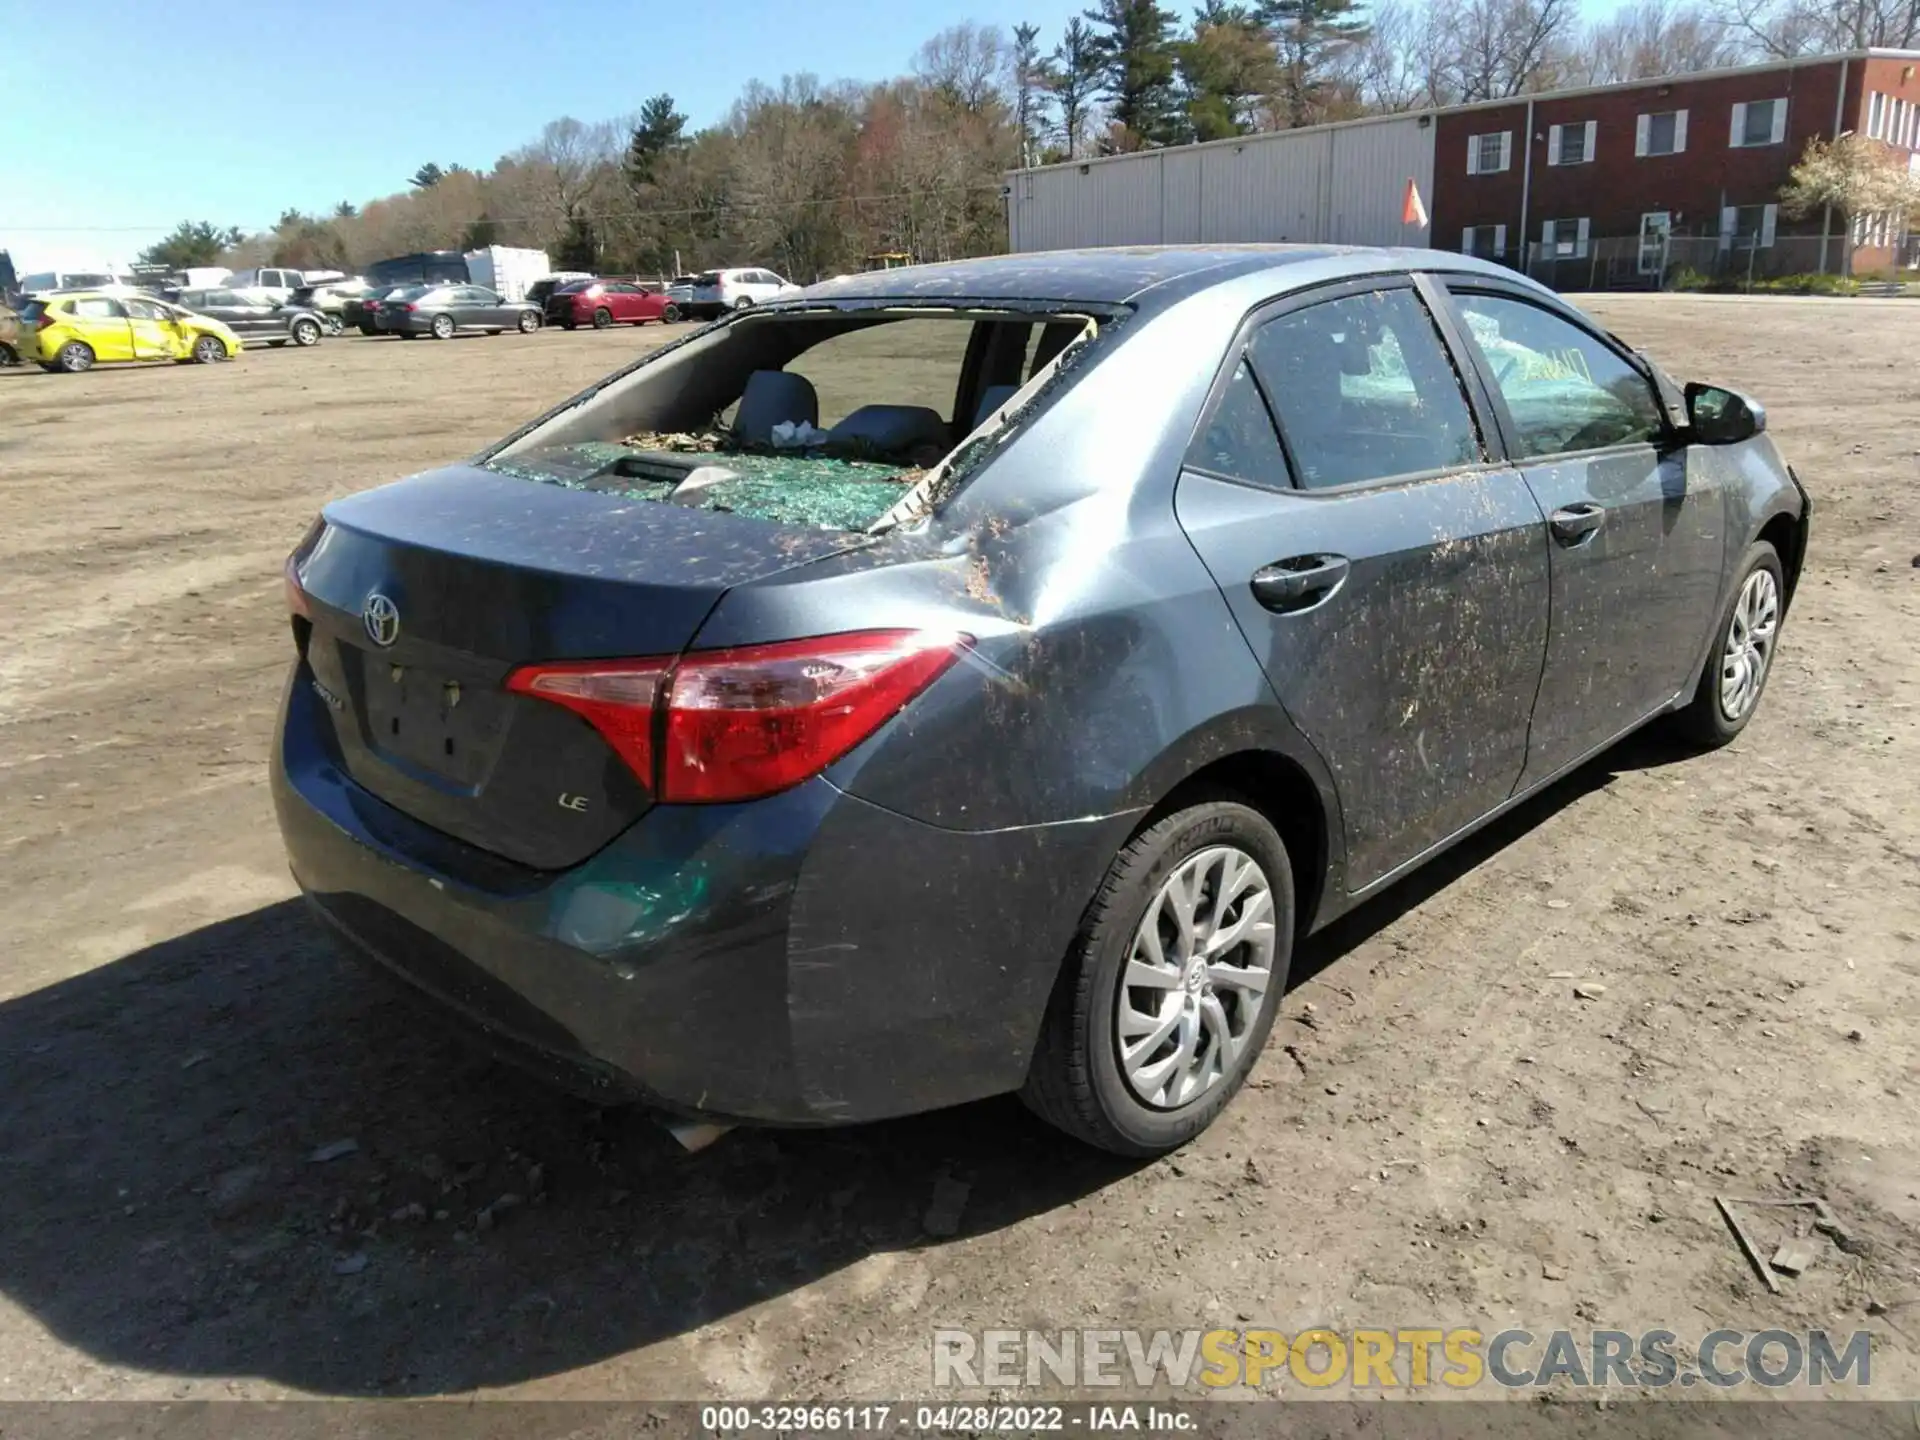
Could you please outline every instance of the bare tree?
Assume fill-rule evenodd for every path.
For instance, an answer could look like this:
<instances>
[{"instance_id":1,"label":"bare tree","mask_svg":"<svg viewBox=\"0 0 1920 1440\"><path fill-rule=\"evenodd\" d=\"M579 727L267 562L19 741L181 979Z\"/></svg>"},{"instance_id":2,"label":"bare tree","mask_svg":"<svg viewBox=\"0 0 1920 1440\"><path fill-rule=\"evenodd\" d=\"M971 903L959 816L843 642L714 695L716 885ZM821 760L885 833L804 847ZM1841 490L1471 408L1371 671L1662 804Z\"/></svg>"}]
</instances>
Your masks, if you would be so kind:
<instances>
[{"instance_id":1,"label":"bare tree","mask_svg":"<svg viewBox=\"0 0 1920 1440\"><path fill-rule=\"evenodd\" d=\"M1453 39L1442 61L1443 88L1451 99L1463 102L1505 98L1549 88L1557 81L1562 43L1569 37L1578 19L1577 0L1467 0L1447 18Z\"/></svg>"},{"instance_id":2,"label":"bare tree","mask_svg":"<svg viewBox=\"0 0 1920 1440\"><path fill-rule=\"evenodd\" d=\"M1370 13L1370 33L1345 59L1345 84L1365 108L1378 112L1393 112L1442 105L1452 98L1446 87L1446 64L1452 43L1447 23L1435 7L1412 0L1385 0Z\"/></svg>"},{"instance_id":3,"label":"bare tree","mask_svg":"<svg viewBox=\"0 0 1920 1440\"><path fill-rule=\"evenodd\" d=\"M944 30L924 43L915 57L914 73L923 83L969 113L983 114L991 104L1005 106L1012 69L1012 52L1002 31L996 27L967 21Z\"/></svg>"},{"instance_id":4,"label":"bare tree","mask_svg":"<svg viewBox=\"0 0 1920 1440\"><path fill-rule=\"evenodd\" d=\"M1715 16L1743 39L1747 46L1769 57L1786 58L1813 53L1870 48L1911 48L1920 42L1920 0L1719 0Z\"/></svg>"},{"instance_id":5,"label":"bare tree","mask_svg":"<svg viewBox=\"0 0 1920 1440\"><path fill-rule=\"evenodd\" d=\"M1582 83L1603 84L1703 71L1739 61L1741 46L1727 23L1698 5L1666 0L1638 0L1590 27L1582 43L1572 48L1571 75Z\"/></svg>"}]
</instances>

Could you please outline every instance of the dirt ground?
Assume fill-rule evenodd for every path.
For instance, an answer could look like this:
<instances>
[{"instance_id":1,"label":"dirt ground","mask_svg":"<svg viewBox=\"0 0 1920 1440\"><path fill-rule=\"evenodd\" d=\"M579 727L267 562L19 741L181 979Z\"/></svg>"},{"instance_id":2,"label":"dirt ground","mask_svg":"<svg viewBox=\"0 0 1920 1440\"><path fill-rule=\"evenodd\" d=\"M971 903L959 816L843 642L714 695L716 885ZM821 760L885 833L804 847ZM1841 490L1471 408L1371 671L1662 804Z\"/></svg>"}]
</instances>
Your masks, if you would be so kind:
<instances>
[{"instance_id":1,"label":"dirt ground","mask_svg":"<svg viewBox=\"0 0 1920 1440\"><path fill-rule=\"evenodd\" d=\"M412 1003L326 949L292 897L265 791L265 753L289 646L280 561L326 500L468 452L662 337L657 330L413 344L352 338L210 367L0 372L0 1399L513 1393L527 1398L925 1395L933 1327L1526 1326L1873 1328L1879 1392L1920 1398L1920 1235L1920 646L1920 450L1911 304L1629 297L1591 307L1678 372L1755 391L1818 503L1814 547L1761 715L1736 746L1694 759L1641 739L1613 752L1307 947L1265 1060L1221 1123L1175 1159L1138 1167L1074 1150L1009 1101L836 1134L737 1133L687 1159L647 1122L558 1098L424 1025ZM1712 1195L1823 1194L1854 1236L1771 1297L1732 1245ZM930 1236L926 1211L942 1180L968 1186L957 1236Z\"/></svg>"}]
</instances>

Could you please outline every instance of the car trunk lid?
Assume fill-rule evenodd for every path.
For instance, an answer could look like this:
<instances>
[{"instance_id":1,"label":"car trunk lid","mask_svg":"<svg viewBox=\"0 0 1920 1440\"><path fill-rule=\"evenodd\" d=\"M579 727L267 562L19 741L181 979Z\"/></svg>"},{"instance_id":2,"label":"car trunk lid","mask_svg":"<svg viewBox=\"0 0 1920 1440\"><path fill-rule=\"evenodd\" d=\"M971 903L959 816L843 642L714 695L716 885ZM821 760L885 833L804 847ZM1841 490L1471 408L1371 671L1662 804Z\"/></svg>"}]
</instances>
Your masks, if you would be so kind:
<instances>
[{"instance_id":1,"label":"car trunk lid","mask_svg":"<svg viewBox=\"0 0 1920 1440\"><path fill-rule=\"evenodd\" d=\"M342 767L361 787L423 822L470 844L541 870L570 867L594 852L651 806L650 793L590 725L567 709L504 688L512 670L533 661L673 655L685 648L725 590L867 542L860 534L799 529L598 491L543 485L460 465L329 505L320 534L298 559L294 574L309 613L303 646L317 696L328 712Z\"/></svg>"}]
</instances>

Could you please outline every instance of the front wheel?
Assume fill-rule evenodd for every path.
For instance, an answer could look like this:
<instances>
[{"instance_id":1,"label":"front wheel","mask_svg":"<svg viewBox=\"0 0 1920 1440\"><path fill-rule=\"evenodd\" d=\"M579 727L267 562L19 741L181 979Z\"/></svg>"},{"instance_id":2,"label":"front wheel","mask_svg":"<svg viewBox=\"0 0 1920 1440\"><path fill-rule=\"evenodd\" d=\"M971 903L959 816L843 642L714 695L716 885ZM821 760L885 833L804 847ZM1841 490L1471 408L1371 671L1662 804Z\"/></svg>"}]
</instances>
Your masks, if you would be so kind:
<instances>
[{"instance_id":1,"label":"front wheel","mask_svg":"<svg viewBox=\"0 0 1920 1440\"><path fill-rule=\"evenodd\" d=\"M516 326L522 334L531 334L538 330L541 324L540 316L531 312L525 312L520 315Z\"/></svg>"},{"instance_id":2,"label":"front wheel","mask_svg":"<svg viewBox=\"0 0 1920 1440\"><path fill-rule=\"evenodd\" d=\"M1090 1145L1128 1156L1155 1156L1179 1148L1213 1121L1244 1081L1269 1034L1289 970L1294 920L1292 872L1283 842L1267 819L1237 800L1220 798L1186 806L1139 833L1116 857L1085 916L1051 999L1022 1098L1041 1118Z\"/></svg>"},{"instance_id":3,"label":"front wheel","mask_svg":"<svg viewBox=\"0 0 1920 1440\"><path fill-rule=\"evenodd\" d=\"M434 317L430 326L432 336L437 340L448 340L452 338L455 332L455 324L449 315L442 314Z\"/></svg>"},{"instance_id":4,"label":"front wheel","mask_svg":"<svg viewBox=\"0 0 1920 1440\"><path fill-rule=\"evenodd\" d=\"M96 358L93 349L83 342L71 341L61 347L54 363L61 372L72 374L81 373L91 368Z\"/></svg>"},{"instance_id":5,"label":"front wheel","mask_svg":"<svg viewBox=\"0 0 1920 1440\"><path fill-rule=\"evenodd\" d=\"M1714 641L1691 702L1675 716L1679 730L1690 740L1707 749L1727 744L1744 729L1757 708L1771 669L1785 608L1784 572L1774 546L1761 540L1749 548L1715 632Z\"/></svg>"},{"instance_id":6,"label":"front wheel","mask_svg":"<svg viewBox=\"0 0 1920 1440\"><path fill-rule=\"evenodd\" d=\"M295 322L291 330L291 337L296 346L309 347L318 343L323 335L323 329L318 321L303 318Z\"/></svg>"},{"instance_id":7,"label":"front wheel","mask_svg":"<svg viewBox=\"0 0 1920 1440\"><path fill-rule=\"evenodd\" d=\"M661 317L663 323L670 324L678 323L682 318L681 310L677 304L670 303L665 307Z\"/></svg>"}]
</instances>

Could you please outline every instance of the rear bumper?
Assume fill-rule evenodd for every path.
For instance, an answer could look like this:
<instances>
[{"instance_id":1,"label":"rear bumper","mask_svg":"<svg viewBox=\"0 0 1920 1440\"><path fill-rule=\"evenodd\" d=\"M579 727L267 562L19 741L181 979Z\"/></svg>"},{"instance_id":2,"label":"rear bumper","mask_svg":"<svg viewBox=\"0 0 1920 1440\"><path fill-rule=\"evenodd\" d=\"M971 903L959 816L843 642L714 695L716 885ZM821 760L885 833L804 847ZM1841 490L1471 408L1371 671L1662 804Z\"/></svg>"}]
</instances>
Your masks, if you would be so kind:
<instances>
[{"instance_id":1,"label":"rear bumper","mask_svg":"<svg viewBox=\"0 0 1920 1440\"><path fill-rule=\"evenodd\" d=\"M1087 899L1132 822L1129 816L983 833L938 830L865 803L817 778L781 795L739 806L656 807L590 860L567 872L530 871L428 829L360 788L329 759L301 666L287 693L271 771L274 800L294 876L321 916L351 947L438 1001L495 1046L572 1088L706 1118L780 1124L846 1123L923 1111L1009 1091L1021 1085L1054 978Z\"/></svg>"}]
</instances>

